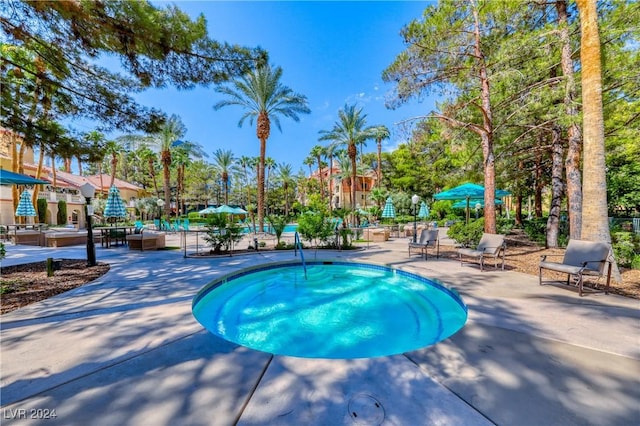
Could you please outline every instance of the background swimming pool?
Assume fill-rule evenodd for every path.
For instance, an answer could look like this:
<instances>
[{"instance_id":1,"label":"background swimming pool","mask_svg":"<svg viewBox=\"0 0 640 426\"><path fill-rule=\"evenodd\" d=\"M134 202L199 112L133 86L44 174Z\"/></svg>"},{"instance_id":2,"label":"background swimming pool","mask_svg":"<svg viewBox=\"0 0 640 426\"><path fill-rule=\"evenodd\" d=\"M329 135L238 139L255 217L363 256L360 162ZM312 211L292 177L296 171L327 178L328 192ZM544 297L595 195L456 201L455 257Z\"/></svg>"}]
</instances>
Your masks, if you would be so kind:
<instances>
[{"instance_id":1,"label":"background swimming pool","mask_svg":"<svg viewBox=\"0 0 640 426\"><path fill-rule=\"evenodd\" d=\"M353 263L308 264L307 280L301 266L277 265L232 277L224 283L214 283L202 290L194 300L193 307L194 316L206 329L230 341L255 349L276 354L313 358L362 358L398 354L433 344L452 335L465 324L467 316L467 308L456 294L426 278L381 266Z\"/></svg>"},{"instance_id":2,"label":"background swimming pool","mask_svg":"<svg viewBox=\"0 0 640 426\"><path fill-rule=\"evenodd\" d=\"M283 232L288 232L292 233L297 231L298 225L296 224L287 224L285 227ZM264 225L265 232L271 233L275 233L271 225L270 225L266 223ZM253 232L253 228L248 226L246 226L242 228L242 232L245 233L249 233ZM256 222L256 228L260 226Z\"/></svg>"}]
</instances>

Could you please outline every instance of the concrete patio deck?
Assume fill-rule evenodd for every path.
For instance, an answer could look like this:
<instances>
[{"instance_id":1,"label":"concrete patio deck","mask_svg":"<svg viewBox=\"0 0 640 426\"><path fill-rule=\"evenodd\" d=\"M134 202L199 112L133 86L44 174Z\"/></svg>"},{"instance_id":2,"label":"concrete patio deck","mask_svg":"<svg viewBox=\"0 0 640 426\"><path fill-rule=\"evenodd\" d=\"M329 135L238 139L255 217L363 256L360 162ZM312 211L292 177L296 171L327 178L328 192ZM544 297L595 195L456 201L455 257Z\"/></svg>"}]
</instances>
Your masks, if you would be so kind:
<instances>
[{"instance_id":1,"label":"concrete patio deck","mask_svg":"<svg viewBox=\"0 0 640 426\"><path fill-rule=\"evenodd\" d=\"M254 264L293 259L293 252L266 252L214 259L183 258L181 251L131 252L124 248L97 248L97 260L111 263L111 271L93 283L1 316L1 424L120 425L376 425L557 425L561 424L640 425L640 301L613 295L594 294L581 297L569 289L538 285L537 277L510 271L481 271L476 267L451 261L407 255L407 239L397 238L354 252L318 252L317 257L382 263L437 279L458 290L470 310L467 325L454 336L433 346L396 356L353 360L305 359L271 355L234 345L209 334L191 315L191 299L201 287L219 276ZM85 258L85 246L57 248L9 245L2 266L46 259L53 251L58 258ZM314 258L314 250L307 250L306 258Z\"/></svg>"}]
</instances>

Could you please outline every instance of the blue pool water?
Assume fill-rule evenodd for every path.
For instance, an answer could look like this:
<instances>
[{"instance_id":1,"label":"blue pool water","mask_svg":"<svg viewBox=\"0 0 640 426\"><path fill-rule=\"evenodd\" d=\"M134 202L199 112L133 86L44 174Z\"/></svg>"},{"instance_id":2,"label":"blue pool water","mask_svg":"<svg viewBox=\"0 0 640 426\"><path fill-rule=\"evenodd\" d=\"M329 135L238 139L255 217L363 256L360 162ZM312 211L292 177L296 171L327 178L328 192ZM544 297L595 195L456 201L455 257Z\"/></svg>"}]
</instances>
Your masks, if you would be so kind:
<instances>
[{"instance_id":1,"label":"blue pool water","mask_svg":"<svg viewBox=\"0 0 640 426\"><path fill-rule=\"evenodd\" d=\"M193 302L193 315L207 330L229 341L257 350L283 355L310 358L364 358L398 354L431 345L452 335L462 328L467 318L467 308L456 293L426 278L382 266L357 263L337 263L313 262L307 264L307 280L301 265L281 264L267 265L259 269L235 274L209 284L198 293Z\"/></svg>"},{"instance_id":2,"label":"blue pool water","mask_svg":"<svg viewBox=\"0 0 640 426\"><path fill-rule=\"evenodd\" d=\"M288 233L293 233L297 231L298 225L296 224L287 224L284 229L283 232ZM242 230L243 233L248 233L253 232L253 228L248 226L244 226ZM273 229L269 224L265 224L264 227L265 231L270 233L274 233ZM257 223L255 227L259 227Z\"/></svg>"}]
</instances>

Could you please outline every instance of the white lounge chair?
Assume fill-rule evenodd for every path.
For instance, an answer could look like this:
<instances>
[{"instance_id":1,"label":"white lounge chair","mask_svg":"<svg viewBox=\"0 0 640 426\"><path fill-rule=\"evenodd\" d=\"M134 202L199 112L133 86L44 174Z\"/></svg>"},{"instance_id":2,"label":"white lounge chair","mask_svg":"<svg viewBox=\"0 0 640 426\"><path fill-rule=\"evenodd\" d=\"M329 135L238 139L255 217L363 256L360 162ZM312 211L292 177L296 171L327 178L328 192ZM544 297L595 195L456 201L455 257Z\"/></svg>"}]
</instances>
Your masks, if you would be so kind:
<instances>
[{"instance_id":1,"label":"white lounge chair","mask_svg":"<svg viewBox=\"0 0 640 426\"><path fill-rule=\"evenodd\" d=\"M543 286L542 273L543 269L550 270L567 274L567 284L570 284L571 277L574 277L576 285L579 291L579 295L583 296L583 275L589 275L601 277L606 276L607 280L604 292L608 293L611 275L611 262L609 262L610 249L609 245L603 242L595 242L575 239L569 241L562 262L555 262L547 261L546 258L552 255L542 255L539 267L539 283Z\"/></svg>"},{"instance_id":2,"label":"white lounge chair","mask_svg":"<svg viewBox=\"0 0 640 426\"><path fill-rule=\"evenodd\" d=\"M475 258L479 259L481 272L484 270L484 262L485 258L493 258L495 262L495 268L497 269L498 260L501 256L502 261L502 265L501 269L504 271L506 245L504 240L506 235L483 233L481 239L476 248L462 248L458 249L459 258L462 266L463 262L463 256Z\"/></svg>"}]
</instances>

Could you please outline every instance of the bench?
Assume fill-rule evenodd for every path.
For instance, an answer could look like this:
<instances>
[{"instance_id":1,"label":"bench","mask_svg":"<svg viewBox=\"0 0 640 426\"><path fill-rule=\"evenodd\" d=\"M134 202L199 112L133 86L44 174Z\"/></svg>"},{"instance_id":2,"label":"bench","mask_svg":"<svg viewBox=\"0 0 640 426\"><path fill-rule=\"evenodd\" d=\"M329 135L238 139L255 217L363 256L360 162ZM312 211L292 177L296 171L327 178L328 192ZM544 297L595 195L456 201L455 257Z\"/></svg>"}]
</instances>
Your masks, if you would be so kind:
<instances>
[{"instance_id":1,"label":"bench","mask_svg":"<svg viewBox=\"0 0 640 426\"><path fill-rule=\"evenodd\" d=\"M462 248L458 249L459 258L462 266L463 262L463 257L470 257L479 259L481 272L484 270L484 259L486 258L493 257L495 262L495 269L501 254L502 262L502 270L504 270L506 245L505 242L505 235L499 234L495 234L483 233L480 241L475 249L471 248Z\"/></svg>"},{"instance_id":2,"label":"bench","mask_svg":"<svg viewBox=\"0 0 640 426\"><path fill-rule=\"evenodd\" d=\"M45 247L58 247L78 245L85 244L86 246L87 240L87 233L78 231L64 232L57 232L55 231L51 232L45 232Z\"/></svg>"},{"instance_id":3,"label":"bench","mask_svg":"<svg viewBox=\"0 0 640 426\"><path fill-rule=\"evenodd\" d=\"M138 250L142 251L147 250L155 250L160 249L165 247L165 234L161 233L151 232L144 232L139 234L127 235L126 238L129 248L129 250Z\"/></svg>"},{"instance_id":4,"label":"bench","mask_svg":"<svg viewBox=\"0 0 640 426\"><path fill-rule=\"evenodd\" d=\"M43 246L45 241L44 239L44 235L41 231L33 230L17 230L9 234L13 240L14 244L19 245L28 245Z\"/></svg>"},{"instance_id":5,"label":"bench","mask_svg":"<svg viewBox=\"0 0 640 426\"><path fill-rule=\"evenodd\" d=\"M604 293L608 295L612 267L611 262L609 262L610 248L608 244L603 242L596 242L574 239L569 241L562 262L553 262L545 260L549 255L543 255L539 264L539 284L543 286L542 273L544 269L567 274L567 286L573 276L580 295L583 296L583 276L588 275L602 277L606 275L606 284Z\"/></svg>"}]
</instances>

